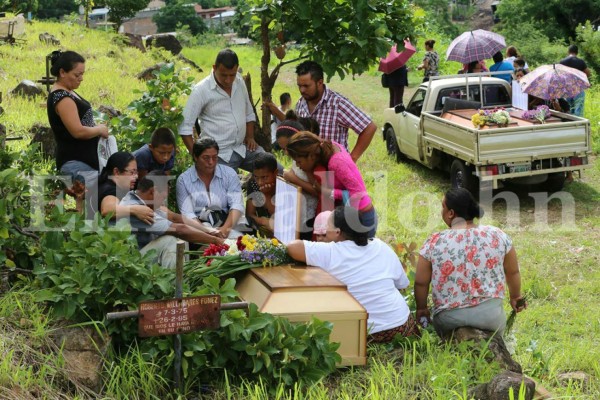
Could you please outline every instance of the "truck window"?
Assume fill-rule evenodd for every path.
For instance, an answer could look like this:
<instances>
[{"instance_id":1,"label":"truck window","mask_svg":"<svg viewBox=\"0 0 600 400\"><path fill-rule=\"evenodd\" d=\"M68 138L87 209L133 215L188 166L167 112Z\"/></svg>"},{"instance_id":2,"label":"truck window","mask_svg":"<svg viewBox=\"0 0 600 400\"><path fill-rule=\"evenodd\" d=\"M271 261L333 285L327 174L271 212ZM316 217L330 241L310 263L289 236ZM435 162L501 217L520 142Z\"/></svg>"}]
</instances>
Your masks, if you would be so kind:
<instances>
[{"instance_id":1,"label":"truck window","mask_svg":"<svg viewBox=\"0 0 600 400\"><path fill-rule=\"evenodd\" d=\"M484 85L484 104L487 106L491 106L504 105L511 104L511 99L509 93L503 85Z\"/></svg>"},{"instance_id":2,"label":"truck window","mask_svg":"<svg viewBox=\"0 0 600 400\"><path fill-rule=\"evenodd\" d=\"M421 113L424 102L426 90L421 88L415 92L415 93L411 99L406 110L407 112L419 117Z\"/></svg>"}]
</instances>

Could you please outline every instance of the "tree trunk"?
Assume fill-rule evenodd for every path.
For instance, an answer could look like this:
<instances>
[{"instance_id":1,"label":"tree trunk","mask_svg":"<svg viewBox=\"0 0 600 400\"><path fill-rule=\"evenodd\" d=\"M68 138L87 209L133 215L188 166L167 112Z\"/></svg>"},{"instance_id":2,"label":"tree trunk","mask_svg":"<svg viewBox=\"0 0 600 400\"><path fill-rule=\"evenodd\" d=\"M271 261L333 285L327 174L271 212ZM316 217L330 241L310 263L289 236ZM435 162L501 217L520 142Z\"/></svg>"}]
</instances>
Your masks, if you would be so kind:
<instances>
[{"instance_id":1,"label":"tree trunk","mask_svg":"<svg viewBox=\"0 0 600 400\"><path fill-rule=\"evenodd\" d=\"M269 67L271 54L268 26L270 22L263 17L261 24L261 37L263 52L261 59L261 95L263 100L271 100L272 94L272 90L274 85L275 79L269 75ZM262 136L269 139L264 141L268 143L268 148L264 149L270 152L271 146L271 114L269 108L264 108L262 111L262 120L261 118L262 126Z\"/></svg>"},{"instance_id":2,"label":"tree trunk","mask_svg":"<svg viewBox=\"0 0 600 400\"><path fill-rule=\"evenodd\" d=\"M254 129L255 136L255 140L262 148L269 152L271 148L270 138L270 134L267 138L262 132L260 122L258 118L257 110L255 104L253 100L252 91L251 75L248 73L243 76L244 82L248 92L250 102L251 102L256 119Z\"/></svg>"}]
</instances>

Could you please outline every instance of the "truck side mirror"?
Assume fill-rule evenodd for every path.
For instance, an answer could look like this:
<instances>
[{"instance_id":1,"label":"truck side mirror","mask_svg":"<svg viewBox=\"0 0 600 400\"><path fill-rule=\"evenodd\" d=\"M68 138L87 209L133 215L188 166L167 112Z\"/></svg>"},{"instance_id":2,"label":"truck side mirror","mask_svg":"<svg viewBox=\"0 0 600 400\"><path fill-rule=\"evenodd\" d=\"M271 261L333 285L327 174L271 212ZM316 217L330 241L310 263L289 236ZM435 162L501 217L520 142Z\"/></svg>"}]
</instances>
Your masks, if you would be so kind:
<instances>
[{"instance_id":1,"label":"truck side mirror","mask_svg":"<svg viewBox=\"0 0 600 400\"><path fill-rule=\"evenodd\" d=\"M396 114L402 113L406 111L406 108L403 103L396 105L394 108Z\"/></svg>"}]
</instances>

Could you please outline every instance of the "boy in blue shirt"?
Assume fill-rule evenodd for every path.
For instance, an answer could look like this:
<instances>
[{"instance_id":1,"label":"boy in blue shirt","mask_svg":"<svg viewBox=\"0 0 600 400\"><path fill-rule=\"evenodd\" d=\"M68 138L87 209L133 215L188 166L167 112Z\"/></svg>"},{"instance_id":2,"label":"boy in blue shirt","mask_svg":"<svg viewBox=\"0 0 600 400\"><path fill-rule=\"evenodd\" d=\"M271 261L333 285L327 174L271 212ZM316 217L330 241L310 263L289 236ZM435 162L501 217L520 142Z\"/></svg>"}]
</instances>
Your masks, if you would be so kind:
<instances>
[{"instance_id":1,"label":"boy in blue shirt","mask_svg":"<svg viewBox=\"0 0 600 400\"><path fill-rule=\"evenodd\" d=\"M490 72L506 71L510 73L504 74L492 75L494 77L506 80L509 84L512 80L512 73L514 72L514 68L513 63L503 61L503 54L499 51L493 55L494 64L488 68Z\"/></svg>"},{"instance_id":2,"label":"boy in blue shirt","mask_svg":"<svg viewBox=\"0 0 600 400\"><path fill-rule=\"evenodd\" d=\"M140 180L148 173L152 171L159 171L169 175L171 170L174 166L175 158L175 138L173 132L168 128L158 128L153 132L150 143L133 152L136 159L138 172L138 180Z\"/></svg>"}]
</instances>

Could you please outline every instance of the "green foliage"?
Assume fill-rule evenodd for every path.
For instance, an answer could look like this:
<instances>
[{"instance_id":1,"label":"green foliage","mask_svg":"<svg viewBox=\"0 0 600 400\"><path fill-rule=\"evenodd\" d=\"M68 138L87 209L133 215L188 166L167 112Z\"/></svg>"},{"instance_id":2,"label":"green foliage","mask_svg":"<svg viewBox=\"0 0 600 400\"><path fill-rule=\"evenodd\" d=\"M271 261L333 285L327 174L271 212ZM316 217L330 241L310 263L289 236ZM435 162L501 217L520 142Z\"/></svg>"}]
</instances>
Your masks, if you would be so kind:
<instances>
[{"instance_id":1,"label":"green foliage","mask_svg":"<svg viewBox=\"0 0 600 400\"><path fill-rule=\"evenodd\" d=\"M12 270L16 268L29 270L40 261L40 248L35 234L25 231L30 224L30 182L24 174L15 169L8 168L5 164L0 172L0 249L0 268ZM1 150L0 155L6 162L11 157Z\"/></svg>"},{"instance_id":2,"label":"green foliage","mask_svg":"<svg viewBox=\"0 0 600 400\"><path fill-rule=\"evenodd\" d=\"M135 309L140 301L163 298L172 295L174 274L172 270L165 269L151 262L152 255L147 254L142 256L138 250L137 243L130 230L121 225L113 226L109 225L107 220L96 219L91 227L83 220L76 218L75 226L67 232L56 231L46 232L42 241L45 264L37 266L34 270L39 285L42 289L37 296L37 301L49 303L52 307L54 316L77 322L93 320L100 321L104 320L106 313L123 309ZM136 332L134 320L107 324L109 333L119 334L125 339L131 339Z\"/></svg>"},{"instance_id":3,"label":"green foliage","mask_svg":"<svg viewBox=\"0 0 600 400\"><path fill-rule=\"evenodd\" d=\"M148 4L150 0L104 0L103 4L110 9L109 16L110 21L116 23L115 28L117 31L123 20L133 17L139 11L145 8Z\"/></svg>"},{"instance_id":4,"label":"green foliage","mask_svg":"<svg viewBox=\"0 0 600 400\"><path fill-rule=\"evenodd\" d=\"M196 16L194 8L188 4L173 3L165 6L156 14L152 18L156 24L159 32L171 32L175 31L178 25L187 25L194 36L205 32L207 28L202 19Z\"/></svg>"},{"instance_id":5,"label":"green foliage","mask_svg":"<svg viewBox=\"0 0 600 400\"><path fill-rule=\"evenodd\" d=\"M532 21L525 21L518 25L504 24L501 25L501 32L505 37L507 42L516 47L521 55L528 63L531 69L543 64L549 64L558 62L567 55L567 46L562 39L550 40Z\"/></svg>"},{"instance_id":6,"label":"green foliage","mask_svg":"<svg viewBox=\"0 0 600 400\"><path fill-rule=\"evenodd\" d=\"M446 35L452 37L458 36L459 32L458 28L452 21L451 15L448 12L448 2L445 0L417 0L414 4L427 11L428 15L426 22L429 28L437 30Z\"/></svg>"},{"instance_id":7,"label":"green foliage","mask_svg":"<svg viewBox=\"0 0 600 400\"><path fill-rule=\"evenodd\" d=\"M502 22L502 26L516 31L524 24L532 24L536 30L551 41L558 40L567 40L575 37L577 25L584 23L591 17L600 15L600 3L596 0L567 0L550 2L542 0L503 0L498 7L498 14ZM523 39L527 41L528 35L522 34Z\"/></svg>"},{"instance_id":8,"label":"green foliage","mask_svg":"<svg viewBox=\"0 0 600 400\"><path fill-rule=\"evenodd\" d=\"M66 14L72 13L77 11L77 6L73 0L38 0L38 8L35 14L36 18L43 19L58 19Z\"/></svg>"},{"instance_id":9,"label":"green foliage","mask_svg":"<svg viewBox=\"0 0 600 400\"><path fill-rule=\"evenodd\" d=\"M245 378L265 382L268 387L276 388L278 384L291 387L296 383L309 384L317 381L336 369L335 364L342 359L336 352L340 344L328 342L333 324L314 319L306 323L292 324L287 319L259 312L255 304L251 304L247 316L243 309L221 313L221 329L213 331L197 332L182 336L183 356L182 365L186 379L199 378L203 381L217 378L223 368L231 372L234 379ZM228 279L221 286L219 279L213 276L205 279L203 288L197 291L192 295L219 294L222 298L222 303L234 301L238 295L234 288L236 280ZM142 343L143 350L154 357L169 353L172 348L171 340L167 338L156 338Z\"/></svg>"},{"instance_id":10,"label":"green foliage","mask_svg":"<svg viewBox=\"0 0 600 400\"><path fill-rule=\"evenodd\" d=\"M298 36L301 56L305 56L320 63L329 77L338 74L342 79L348 74L360 74L367 71L379 57L384 57L390 48L390 42L403 43L403 39L411 35L415 25L412 6L406 0L375 0L367 2L344 0L321 0L318 6L302 0L284 0L278 3L266 0L248 0L239 13L246 15L256 32L260 32L261 26L267 26L272 38L280 31L286 33L293 32Z\"/></svg>"},{"instance_id":11,"label":"green foliage","mask_svg":"<svg viewBox=\"0 0 600 400\"><path fill-rule=\"evenodd\" d=\"M174 64L170 63L162 66L159 71L154 71L155 79L151 79L146 82L146 91L133 90L135 94L142 94L141 98L135 100L129 104L128 109L135 111L139 119L134 131L134 122L128 115L115 118L111 121L113 128L121 146L132 149L136 149L149 142L154 130L160 127L166 127L177 133L178 125L183 121L181 96L184 94L189 95L193 78L189 77L185 79L180 77L180 73L176 71Z\"/></svg>"},{"instance_id":12,"label":"green foliage","mask_svg":"<svg viewBox=\"0 0 600 400\"><path fill-rule=\"evenodd\" d=\"M594 77L590 80L597 80L598 73L600 73L600 31L594 29L594 28L588 20L585 24L580 25L576 28L577 38L577 42L579 46L579 56L584 59L590 68L595 72Z\"/></svg>"}]
</instances>

